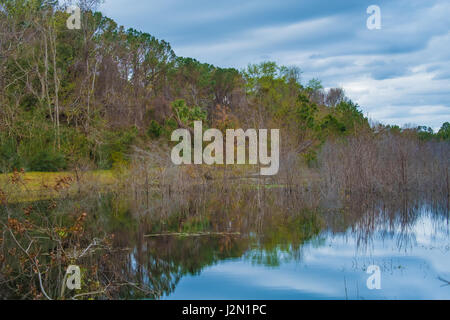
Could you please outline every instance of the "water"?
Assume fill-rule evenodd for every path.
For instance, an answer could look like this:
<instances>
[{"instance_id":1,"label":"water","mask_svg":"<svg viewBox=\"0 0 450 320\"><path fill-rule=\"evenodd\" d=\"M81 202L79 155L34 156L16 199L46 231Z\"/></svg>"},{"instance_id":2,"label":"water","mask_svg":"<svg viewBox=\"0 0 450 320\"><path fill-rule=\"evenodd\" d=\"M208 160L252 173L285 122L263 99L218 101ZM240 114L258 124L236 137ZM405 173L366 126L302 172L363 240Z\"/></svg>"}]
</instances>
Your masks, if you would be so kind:
<instances>
[{"instance_id":1,"label":"water","mask_svg":"<svg viewBox=\"0 0 450 320\"><path fill-rule=\"evenodd\" d=\"M412 221L405 222L398 214L386 223L386 219L375 219L370 231L361 225L349 226L345 232L336 232L329 227L310 239L301 244L292 245L283 240L276 244L271 238L269 247L264 235L251 234L247 237L232 237L214 236L152 239L150 246L172 243L166 249L172 252L167 255L166 264L176 268L172 269L171 286L161 295L160 299L423 299L450 299L450 287L438 278L450 280L450 243L448 219L422 207L416 211ZM368 265L378 265L381 270L381 289L369 290L366 283L370 275L366 273ZM208 251L209 259L195 258L203 250ZM225 241L229 241L229 248L225 250L217 244ZM157 260L162 257L157 254L151 258ZM171 251L175 246L179 250Z\"/></svg>"},{"instance_id":2,"label":"water","mask_svg":"<svg viewBox=\"0 0 450 320\"><path fill-rule=\"evenodd\" d=\"M121 284L110 290L113 297L123 299L330 299L450 299L450 243L449 206L447 197L424 196L405 194L368 197L368 195L340 201L317 200L305 193L291 194L279 188L259 195L259 190L252 188L246 193L237 190L233 192L202 195L195 192L191 198L177 196L179 203L169 197L164 207L156 196L140 205L133 199L107 194L82 201L62 199L60 210L54 210L50 202L35 203L33 215L24 217L41 221L42 215L71 218L69 226L78 218L80 210L88 212L82 242L79 234L64 239L67 253L76 245L84 251L93 240L107 236L106 246L100 246L75 262L86 271L86 283L94 284L98 281L112 281ZM39 241L40 263L49 267L49 280L44 284L54 297L60 293L61 269L51 259L56 256L55 244L45 237L35 237ZM380 269L380 289L368 289L368 279L376 275L366 273L371 265ZM7 213L22 218L28 204L8 208ZM20 285L31 284L27 276L15 281ZM8 262L11 266L17 256L8 254ZM16 297L3 286L5 297Z\"/></svg>"}]
</instances>

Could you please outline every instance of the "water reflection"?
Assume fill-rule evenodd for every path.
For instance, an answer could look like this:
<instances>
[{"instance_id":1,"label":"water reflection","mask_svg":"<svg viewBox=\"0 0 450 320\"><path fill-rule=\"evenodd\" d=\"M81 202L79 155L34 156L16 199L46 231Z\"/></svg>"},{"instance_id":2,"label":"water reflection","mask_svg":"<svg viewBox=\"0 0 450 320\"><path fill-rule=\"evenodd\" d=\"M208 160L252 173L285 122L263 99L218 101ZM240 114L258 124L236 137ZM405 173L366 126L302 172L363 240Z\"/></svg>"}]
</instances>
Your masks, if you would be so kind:
<instances>
[{"instance_id":1,"label":"water reflection","mask_svg":"<svg viewBox=\"0 0 450 320\"><path fill-rule=\"evenodd\" d=\"M130 273L154 291L153 298L174 299L450 299L450 288L437 278L450 279L450 245L448 209L447 205L412 197L389 202L384 199L365 199L359 202L352 201L344 204L341 210L304 210L294 214L276 210L262 217L246 213L249 219L237 223L239 213L228 213L227 219L233 222L225 227L238 234L179 233L177 235L145 237L155 230L155 222L142 223L129 257ZM365 272L369 265L380 265L382 277L382 290L369 290L365 284L369 275ZM202 221L202 230L225 230L220 218L210 211L207 216L195 219L196 223Z\"/></svg>"}]
</instances>

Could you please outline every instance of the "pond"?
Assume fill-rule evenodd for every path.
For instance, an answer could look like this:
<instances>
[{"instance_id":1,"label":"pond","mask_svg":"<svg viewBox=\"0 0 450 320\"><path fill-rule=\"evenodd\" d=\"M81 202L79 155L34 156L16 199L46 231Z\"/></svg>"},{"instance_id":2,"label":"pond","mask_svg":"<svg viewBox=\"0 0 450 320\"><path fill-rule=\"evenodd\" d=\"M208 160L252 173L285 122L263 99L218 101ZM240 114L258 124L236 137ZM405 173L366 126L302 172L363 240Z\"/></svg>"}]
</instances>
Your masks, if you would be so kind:
<instances>
[{"instance_id":1,"label":"pond","mask_svg":"<svg viewBox=\"0 0 450 320\"><path fill-rule=\"evenodd\" d=\"M149 194L142 202L119 193L92 193L92 197L64 198L59 203L47 201L4 207L4 213L12 230L2 243L12 248L3 257L3 266L11 280L9 286L0 287L0 296L19 297L14 288L31 284L33 291L39 283L36 278L31 283L29 274L21 271L32 267L14 246L15 241L39 256L39 267L45 271L44 286L51 297L72 297L77 291L62 291L65 282L61 277L67 265L75 263L83 273L83 286L80 292L93 292L102 285L109 289L104 297L118 299L239 299L243 300L274 299L450 299L450 240L449 203L447 197L406 193L384 195L354 194L330 202L330 197L317 197L314 190L293 192L285 188L257 189L253 188L219 191L215 188L192 189L188 195L173 192Z\"/></svg>"},{"instance_id":2,"label":"pond","mask_svg":"<svg viewBox=\"0 0 450 320\"><path fill-rule=\"evenodd\" d=\"M225 235L161 236L145 238L139 254L135 251L132 259L136 268L137 260L145 261L147 278L162 291L156 298L167 299L363 299L450 299L450 286L444 280L450 280L450 240L448 211L422 204L386 212L377 207L367 215L358 218L347 226L341 224L349 217L336 217L336 213L323 217L326 225L317 232L285 228L273 224L261 233L251 232L238 235ZM367 273L368 266L378 266L380 271L380 289L369 289L367 282L372 273Z\"/></svg>"}]
</instances>

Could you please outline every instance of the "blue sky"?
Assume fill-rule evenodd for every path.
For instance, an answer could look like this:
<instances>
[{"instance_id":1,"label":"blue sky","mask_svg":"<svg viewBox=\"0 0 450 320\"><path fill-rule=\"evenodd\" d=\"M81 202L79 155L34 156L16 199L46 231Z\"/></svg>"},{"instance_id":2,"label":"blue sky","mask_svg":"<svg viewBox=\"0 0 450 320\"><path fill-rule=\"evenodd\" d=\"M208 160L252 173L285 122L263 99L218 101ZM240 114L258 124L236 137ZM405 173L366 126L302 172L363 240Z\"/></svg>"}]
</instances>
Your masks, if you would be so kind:
<instances>
[{"instance_id":1,"label":"blue sky","mask_svg":"<svg viewBox=\"0 0 450 320\"><path fill-rule=\"evenodd\" d=\"M270 60L286 66L294 65L301 68L304 83L313 78L319 78L325 87L343 87L350 98L360 104L365 114L374 120L391 124L418 124L439 128L443 122L450 121L450 0L390 0L386 1L344 0L335 1L327 0L189 0L105 0L100 10L120 24L150 33L156 37L170 42L177 55L190 57L223 67L245 68L247 64ZM366 10L369 5L378 5L381 9L382 29L369 31L366 26L367 15Z\"/></svg>"}]
</instances>

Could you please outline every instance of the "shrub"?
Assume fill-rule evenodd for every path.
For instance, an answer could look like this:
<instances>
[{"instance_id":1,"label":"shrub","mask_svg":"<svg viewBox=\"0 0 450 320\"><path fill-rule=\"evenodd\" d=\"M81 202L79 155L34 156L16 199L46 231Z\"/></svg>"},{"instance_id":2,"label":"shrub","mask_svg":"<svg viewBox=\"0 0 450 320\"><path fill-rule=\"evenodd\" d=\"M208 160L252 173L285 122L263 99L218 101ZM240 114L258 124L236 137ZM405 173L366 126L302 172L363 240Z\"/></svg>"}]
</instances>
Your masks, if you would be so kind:
<instances>
[{"instance_id":1,"label":"shrub","mask_svg":"<svg viewBox=\"0 0 450 320\"><path fill-rule=\"evenodd\" d=\"M127 154L132 144L138 133L137 129L134 127L127 130L114 132L110 131L105 133L104 142L100 147L97 153L96 157L97 163L100 169L111 169L115 160L120 159L121 162L127 162Z\"/></svg>"},{"instance_id":2,"label":"shrub","mask_svg":"<svg viewBox=\"0 0 450 320\"><path fill-rule=\"evenodd\" d=\"M51 150L44 150L38 152L31 157L28 162L27 167L28 171L55 171L64 170L67 168L67 164L64 155L58 152Z\"/></svg>"},{"instance_id":3,"label":"shrub","mask_svg":"<svg viewBox=\"0 0 450 320\"><path fill-rule=\"evenodd\" d=\"M0 144L0 172L3 173L9 172L16 168L18 169L23 167L22 159L18 156L17 149L17 145L14 139L12 138L1 137Z\"/></svg>"},{"instance_id":4,"label":"shrub","mask_svg":"<svg viewBox=\"0 0 450 320\"><path fill-rule=\"evenodd\" d=\"M155 120L151 120L149 127L147 131L148 136L149 136L152 138L157 138L161 136L163 129L161 125L157 122Z\"/></svg>"}]
</instances>

